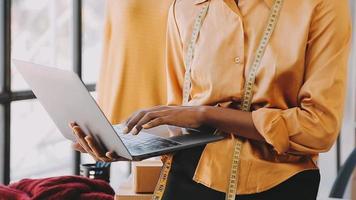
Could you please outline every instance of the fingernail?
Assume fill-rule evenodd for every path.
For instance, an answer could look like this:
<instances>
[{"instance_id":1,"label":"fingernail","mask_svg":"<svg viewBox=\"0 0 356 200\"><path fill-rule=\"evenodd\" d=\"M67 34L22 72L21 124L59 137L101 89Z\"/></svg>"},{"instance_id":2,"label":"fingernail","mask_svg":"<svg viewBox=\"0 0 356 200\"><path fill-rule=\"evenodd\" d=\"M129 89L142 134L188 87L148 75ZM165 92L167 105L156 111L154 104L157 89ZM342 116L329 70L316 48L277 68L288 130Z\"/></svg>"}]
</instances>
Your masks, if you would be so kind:
<instances>
[{"instance_id":1,"label":"fingernail","mask_svg":"<svg viewBox=\"0 0 356 200\"><path fill-rule=\"evenodd\" d=\"M90 136L85 136L84 138L87 142L90 141Z\"/></svg>"},{"instance_id":2,"label":"fingernail","mask_svg":"<svg viewBox=\"0 0 356 200\"><path fill-rule=\"evenodd\" d=\"M142 127L145 129L146 129L150 126L148 124L144 124Z\"/></svg>"},{"instance_id":3,"label":"fingernail","mask_svg":"<svg viewBox=\"0 0 356 200\"><path fill-rule=\"evenodd\" d=\"M73 133L78 136L78 134L76 130L74 129L73 128Z\"/></svg>"},{"instance_id":4,"label":"fingernail","mask_svg":"<svg viewBox=\"0 0 356 200\"><path fill-rule=\"evenodd\" d=\"M123 129L123 134L127 134L129 129L128 128L126 125Z\"/></svg>"},{"instance_id":5,"label":"fingernail","mask_svg":"<svg viewBox=\"0 0 356 200\"><path fill-rule=\"evenodd\" d=\"M74 127L76 126L72 127L73 132L76 132L77 134L78 130L78 127Z\"/></svg>"},{"instance_id":6,"label":"fingernail","mask_svg":"<svg viewBox=\"0 0 356 200\"><path fill-rule=\"evenodd\" d=\"M137 135L138 133L138 131L136 127L134 127L131 131L130 133L133 135Z\"/></svg>"}]
</instances>

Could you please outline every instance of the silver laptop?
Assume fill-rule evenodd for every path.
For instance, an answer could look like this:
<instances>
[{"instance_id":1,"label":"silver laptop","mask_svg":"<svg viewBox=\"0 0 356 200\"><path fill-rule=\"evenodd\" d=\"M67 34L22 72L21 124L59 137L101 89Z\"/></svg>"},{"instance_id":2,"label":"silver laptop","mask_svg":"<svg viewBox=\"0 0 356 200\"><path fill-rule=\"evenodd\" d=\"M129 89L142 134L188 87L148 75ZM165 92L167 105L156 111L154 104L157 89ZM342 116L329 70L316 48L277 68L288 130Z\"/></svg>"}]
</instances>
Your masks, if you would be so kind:
<instances>
[{"instance_id":1,"label":"silver laptop","mask_svg":"<svg viewBox=\"0 0 356 200\"><path fill-rule=\"evenodd\" d=\"M199 130L191 130L168 126L162 126L149 130L143 130L137 136L122 133L122 125L111 125L90 94L83 83L75 73L68 71L52 68L17 60L13 60L13 62L45 109L65 138L75 141L75 137L68 125L71 122L76 122L83 130L87 134L91 134L105 151L113 151L120 156L130 160L140 160L169 153L176 151L206 144L224 139L224 135L216 134L213 129Z\"/></svg>"}]
</instances>

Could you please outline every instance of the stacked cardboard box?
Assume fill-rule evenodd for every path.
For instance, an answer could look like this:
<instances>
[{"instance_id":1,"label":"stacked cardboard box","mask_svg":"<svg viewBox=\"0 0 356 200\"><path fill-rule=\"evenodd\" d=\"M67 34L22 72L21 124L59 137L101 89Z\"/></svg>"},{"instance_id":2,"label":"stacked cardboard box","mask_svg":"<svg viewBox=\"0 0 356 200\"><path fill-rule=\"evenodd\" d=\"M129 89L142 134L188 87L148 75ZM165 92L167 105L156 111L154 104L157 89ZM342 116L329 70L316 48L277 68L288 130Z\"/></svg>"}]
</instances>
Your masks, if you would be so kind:
<instances>
[{"instance_id":1,"label":"stacked cardboard box","mask_svg":"<svg viewBox=\"0 0 356 200\"><path fill-rule=\"evenodd\" d=\"M159 160L147 160L145 161L137 162L133 162L132 164L133 186L135 192L138 193L153 193L156 185L157 184L162 166L162 162Z\"/></svg>"},{"instance_id":2,"label":"stacked cardboard box","mask_svg":"<svg viewBox=\"0 0 356 200\"><path fill-rule=\"evenodd\" d=\"M132 178L131 178L122 184L120 186L115 196L115 200L151 200L152 198L152 194L139 194L134 191L132 182L133 184Z\"/></svg>"},{"instance_id":3,"label":"stacked cardboard box","mask_svg":"<svg viewBox=\"0 0 356 200\"><path fill-rule=\"evenodd\" d=\"M155 187L159 178L162 165L162 161L155 159L157 160L147 160L139 162L132 162L132 175L126 182L122 183L117 191L115 198L115 200L151 200Z\"/></svg>"}]
</instances>

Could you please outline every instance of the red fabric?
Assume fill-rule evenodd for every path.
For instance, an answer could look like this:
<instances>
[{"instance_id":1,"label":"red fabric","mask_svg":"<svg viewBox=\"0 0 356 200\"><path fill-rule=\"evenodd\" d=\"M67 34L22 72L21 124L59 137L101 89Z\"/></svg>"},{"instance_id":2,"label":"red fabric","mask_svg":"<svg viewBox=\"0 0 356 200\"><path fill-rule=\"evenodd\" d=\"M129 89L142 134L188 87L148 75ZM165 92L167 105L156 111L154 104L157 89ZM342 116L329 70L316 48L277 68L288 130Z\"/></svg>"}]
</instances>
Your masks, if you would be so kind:
<instances>
[{"instance_id":1,"label":"red fabric","mask_svg":"<svg viewBox=\"0 0 356 200\"><path fill-rule=\"evenodd\" d=\"M25 179L13 184L6 186L0 186L0 200L114 200L114 192L110 185L104 181L100 180L95 180L77 176L61 176L63 177L58 177L39 179Z\"/></svg>"}]
</instances>

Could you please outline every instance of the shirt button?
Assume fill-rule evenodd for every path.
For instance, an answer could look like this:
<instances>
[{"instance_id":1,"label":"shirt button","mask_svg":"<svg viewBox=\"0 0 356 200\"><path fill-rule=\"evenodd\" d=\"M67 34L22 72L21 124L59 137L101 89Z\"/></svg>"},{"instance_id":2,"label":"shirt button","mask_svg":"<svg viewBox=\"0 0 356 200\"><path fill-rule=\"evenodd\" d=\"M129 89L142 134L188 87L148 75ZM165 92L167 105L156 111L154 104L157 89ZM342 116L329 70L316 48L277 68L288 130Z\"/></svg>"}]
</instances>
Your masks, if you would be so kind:
<instances>
[{"instance_id":1,"label":"shirt button","mask_svg":"<svg viewBox=\"0 0 356 200\"><path fill-rule=\"evenodd\" d=\"M234 57L234 62L237 64L241 64L241 58L240 57L236 57L235 59Z\"/></svg>"}]
</instances>

